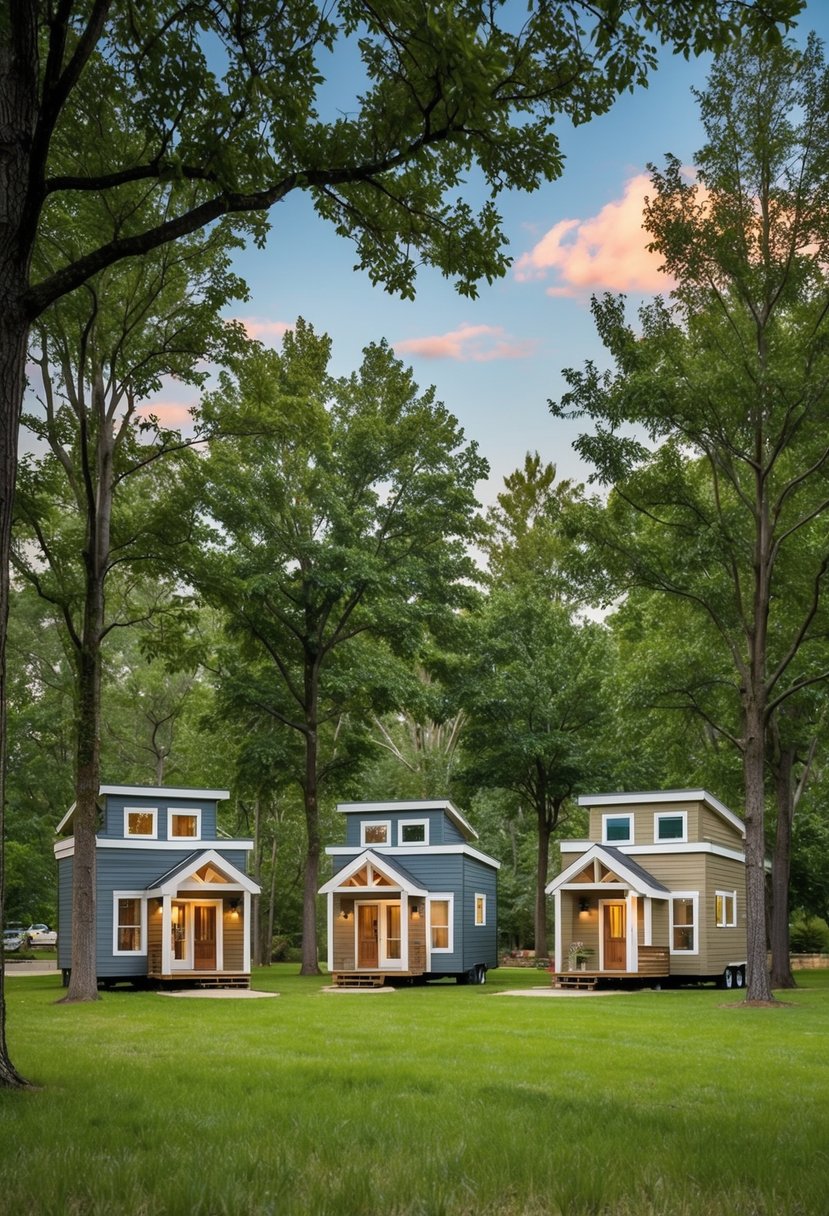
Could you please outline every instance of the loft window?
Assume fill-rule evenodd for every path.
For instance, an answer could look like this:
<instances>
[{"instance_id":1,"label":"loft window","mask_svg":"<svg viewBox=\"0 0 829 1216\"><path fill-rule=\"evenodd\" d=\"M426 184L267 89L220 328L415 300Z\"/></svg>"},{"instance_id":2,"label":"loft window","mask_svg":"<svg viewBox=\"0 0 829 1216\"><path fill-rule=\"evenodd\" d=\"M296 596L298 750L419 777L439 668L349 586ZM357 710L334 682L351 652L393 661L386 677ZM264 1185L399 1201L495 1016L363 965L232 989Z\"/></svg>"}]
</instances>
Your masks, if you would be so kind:
<instances>
[{"instance_id":1,"label":"loft window","mask_svg":"<svg viewBox=\"0 0 829 1216\"><path fill-rule=\"evenodd\" d=\"M633 843L633 818L632 814L614 815L603 815L603 843L614 844Z\"/></svg>"},{"instance_id":2,"label":"loft window","mask_svg":"<svg viewBox=\"0 0 829 1216\"><path fill-rule=\"evenodd\" d=\"M364 846L375 845L389 845L390 841L391 829L390 821L365 821L361 823L361 843Z\"/></svg>"},{"instance_id":3,"label":"loft window","mask_svg":"<svg viewBox=\"0 0 829 1216\"><path fill-rule=\"evenodd\" d=\"M188 839L192 840L199 839L201 835L201 811L197 809L178 810L168 809L168 839Z\"/></svg>"},{"instance_id":4,"label":"loft window","mask_svg":"<svg viewBox=\"0 0 829 1216\"><path fill-rule=\"evenodd\" d=\"M685 812L674 812L670 813L656 813L654 817L654 837L657 842L669 842L682 843L687 841L687 816Z\"/></svg>"},{"instance_id":5,"label":"loft window","mask_svg":"<svg viewBox=\"0 0 829 1216\"><path fill-rule=\"evenodd\" d=\"M400 845L429 845L429 824L427 819L423 820L401 820L398 829L398 839Z\"/></svg>"},{"instance_id":6,"label":"loft window","mask_svg":"<svg viewBox=\"0 0 829 1216\"><path fill-rule=\"evenodd\" d=\"M153 808L124 808L124 833L125 837L152 839L157 838L157 810Z\"/></svg>"}]
</instances>

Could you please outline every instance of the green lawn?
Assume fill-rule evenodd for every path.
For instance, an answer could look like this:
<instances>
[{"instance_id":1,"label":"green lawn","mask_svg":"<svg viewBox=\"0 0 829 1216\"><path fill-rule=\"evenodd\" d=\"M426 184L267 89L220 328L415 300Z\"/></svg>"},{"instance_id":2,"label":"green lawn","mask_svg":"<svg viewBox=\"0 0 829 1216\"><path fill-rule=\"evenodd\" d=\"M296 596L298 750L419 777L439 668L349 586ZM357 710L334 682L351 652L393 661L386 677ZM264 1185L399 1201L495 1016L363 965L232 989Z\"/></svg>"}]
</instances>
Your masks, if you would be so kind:
<instances>
[{"instance_id":1,"label":"green lawn","mask_svg":"<svg viewBox=\"0 0 829 1216\"><path fill-rule=\"evenodd\" d=\"M503 988L544 984L545 973L498 970L483 988L448 983L378 995L321 993L321 980L301 979L292 965L256 973L255 986L280 992L275 1000L190 1000L118 991L89 1006L60 1006L58 977L22 977L7 980L8 1034L13 1062L39 1089L0 1096L0 1213L121 1216L351 1214L358 1216L489 1214L791 1216L829 1211L829 972L806 973L784 1009L735 1008L735 996L710 989L637 993L582 999L495 996Z\"/></svg>"}]
</instances>

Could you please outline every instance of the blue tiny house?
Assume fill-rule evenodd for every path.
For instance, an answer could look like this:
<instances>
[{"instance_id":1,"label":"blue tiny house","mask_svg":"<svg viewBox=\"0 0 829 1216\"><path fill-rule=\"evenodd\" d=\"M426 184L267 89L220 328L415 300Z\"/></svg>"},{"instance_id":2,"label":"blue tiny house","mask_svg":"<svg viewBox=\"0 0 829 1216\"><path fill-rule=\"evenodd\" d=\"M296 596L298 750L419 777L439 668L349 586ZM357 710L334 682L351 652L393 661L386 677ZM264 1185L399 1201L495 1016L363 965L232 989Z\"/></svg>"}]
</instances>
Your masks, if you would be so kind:
<instances>
[{"instance_id":1,"label":"blue tiny house","mask_svg":"<svg viewBox=\"0 0 829 1216\"><path fill-rule=\"evenodd\" d=\"M228 797L227 791L128 786L101 786L101 823L96 838L96 885L97 971L99 986L109 987L119 982L190 983L249 986L251 899L260 889L244 872L252 841L220 839L217 820L219 802ZM73 839L71 834L73 807L57 827L59 925L58 965L67 984L71 970Z\"/></svg>"},{"instance_id":2,"label":"blue tiny house","mask_svg":"<svg viewBox=\"0 0 829 1216\"><path fill-rule=\"evenodd\" d=\"M342 803L336 809L346 817L346 844L327 848L335 874L319 891L327 897L328 941L328 967L336 985L376 985L393 980L415 982L454 976L459 983L484 983L487 970L497 966L497 872L501 864L473 847L478 835L458 809L448 800Z\"/></svg>"}]
</instances>

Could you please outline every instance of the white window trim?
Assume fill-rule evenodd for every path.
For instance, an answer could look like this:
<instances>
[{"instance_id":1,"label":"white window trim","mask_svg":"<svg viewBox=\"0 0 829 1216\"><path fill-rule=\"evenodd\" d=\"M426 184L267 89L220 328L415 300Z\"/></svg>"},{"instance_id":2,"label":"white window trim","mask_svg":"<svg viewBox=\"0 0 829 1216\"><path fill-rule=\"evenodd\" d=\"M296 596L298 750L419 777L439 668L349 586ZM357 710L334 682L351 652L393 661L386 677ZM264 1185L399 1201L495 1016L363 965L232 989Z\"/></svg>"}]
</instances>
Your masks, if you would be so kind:
<instances>
[{"instance_id":1,"label":"white window trim","mask_svg":"<svg viewBox=\"0 0 829 1216\"><path fill-rule=\"evenodd\" d=\"M611 846L632 845L634 842L634 818L633 813L621 812L611 812L602 815L602 843ZM607 834L607 828L609 820L618 820L620 819L627 819L629 826L629 832L627 840L609 840Z\"/></svg>"},{"instance_id":2,"label":"white window trim","mask_svg":"<svg viewBox=\"0 0 829 1216\"><path fill-rule=\"evenodd\" d=\"M138 806L125 806L123 813L123 822L124 838L131 840L154 840L158 838L158 812L157 808ZM129 814L149 814L152 818L152 832L147 834L129 832Z\"/></svg>"},{"instance_id":3,"label":"white window trim","mask_svg":"<svg viewBox=\"0 0 829 1216\"><path fill-rule=\"evenodd\" d=\"M715 918L717 927L730 927L732 928L737 926L737 891L736 890L715 890ZM723 899L723 919L719 918L716 913L717 901L718 897ZM728 905L727 901L731 901L732 912L732 916L729 920L727 911Z\"/></svg>"},{"instance_id":4,"label":"white window trim","mask_svg":"<svg viewBox=\"0 0 829 1216\"><path fill-rule=\"evenodd\" d=\"M429 895L427 902L427 942L430 954L448 954L454 952L454 892L434 892ZM444 947L436 947L432 945L432 901L448 901L448 945Z\"/></svg>"},{"instance_id":5,"label":"white window trim","mask_svg":"<svg viewBox=\"0 0 829 1216\"><path fill-rule=\"evenodd\" d=\"M688 835L687 811L663 811L654 813L654 842L670 846L671 845L688 843ZM661 838L659 834L659 825L661 820L666 819L677 819L681 819L683 824L682 835L678 837L665 838Z\"/></svg>"},{"instance_id":6,"label":"white window trim","mask_svg":"<svg viewBox=\"0 0 829 1216\"><path fill-rule=\"evenodd\" d=\"M113 891L113 956L131 956L135 957L147 954L147 906L146 891L124 891ZM118 905L121 899L138 899L140 915L140 948L136 950L122 950L118 948L118 932L119 928Z\"/></svg>"},{"instance_id":7,"label":"white window trim","mask_svg":"<svg viewBox=\"0 0 829 1216\"><path fill-rule=\"evenodd\" d=\"M699 891L672 891L669 903L669 948L670 954L685 957L695 956L699 954L700 926L699 921ZM674 949L674 922L673 918L674 904L675 899L690 899L693 904L694 949Z\"/></svg>"},{"instance_id":8,"label":"white window trim","mask_svg":"<svg viewBox=\"0 0 829 1216\"><path fill-rule=\"evenodd\" d=\"M173 841L201 840L202 822L202 808L197 808L175 807L176 808L167 807L167 839ZM196 834L192 836L172 836L172 829L173 817L180 816L192 816L196 818Z\"/></svg>"},{"instance_id":9,"label":"white window trim","mask_svg":"<svg viewBox=\"0 0 829 1216\"><path fill-rule=\"evenodd\" d=\"M430 824L428 819L401 819L398 823L398 847L406 848L415 847L421 848L428 847L430 838L429 831ZM424 839L421 841L403 841L403 829L406 827L413 827L421 825L424 829Z\"/></svg>"},{"instance_id":10,"label":"white window trim","mask_svg":"<svg viewBox=\"0 0 829 1216\"><path fill-rule=\"evenodd\" d=\"M487 923L487 897L485 893L480 892L476 892L474 896L474 925L477 927L485 927ZM482 900L482 918L478 920L478 901Z\"/></svg>"},{"instance_id":11,"label":"white window trim","mask_svg":"<svg viewBox=\"0 0 829 1216\"><path fill-rule=\"evenodd\" d=\"M360 823L361 843L361 847L388 847L391 843L391 820L365 820ZM366 841L366 828L386 827L386 842Z\"/></svg>"}]
</instances>

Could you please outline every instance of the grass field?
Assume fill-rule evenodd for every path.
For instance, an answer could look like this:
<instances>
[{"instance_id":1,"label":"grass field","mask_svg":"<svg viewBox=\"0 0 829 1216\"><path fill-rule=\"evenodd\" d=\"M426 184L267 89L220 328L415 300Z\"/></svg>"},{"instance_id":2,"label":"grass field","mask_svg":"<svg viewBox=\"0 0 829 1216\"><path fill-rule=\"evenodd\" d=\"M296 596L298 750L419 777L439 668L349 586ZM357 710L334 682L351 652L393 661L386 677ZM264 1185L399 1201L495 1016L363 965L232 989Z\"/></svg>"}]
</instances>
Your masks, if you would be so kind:
<instances>
[{"instance_id":1,"label":"grass field","mask_svg":"<svg viewBox=\"0 0 829 1216\"><path fill-rule=\"evenodd\" d=\"M255 986L280 992L274 1000L188 1000L118 990L87 1006L60 1006L58 977L17 977L6 982L11 1058L37 1089L0 1095L0 1213L4 1216L179 1216L342 1214L360 1216L537 1216L562 1213L566 1216L794 1216L829 1212L829 972L802 973L801 986L779 1009L736 1008L735 996L711 989L635 993L602 997L537 999L495 995L503 989L544 984L545 973L498 970L483 988L440 984L388 994L328 994L291 964L256 973Z\"/></svg>"}]
</instances>

